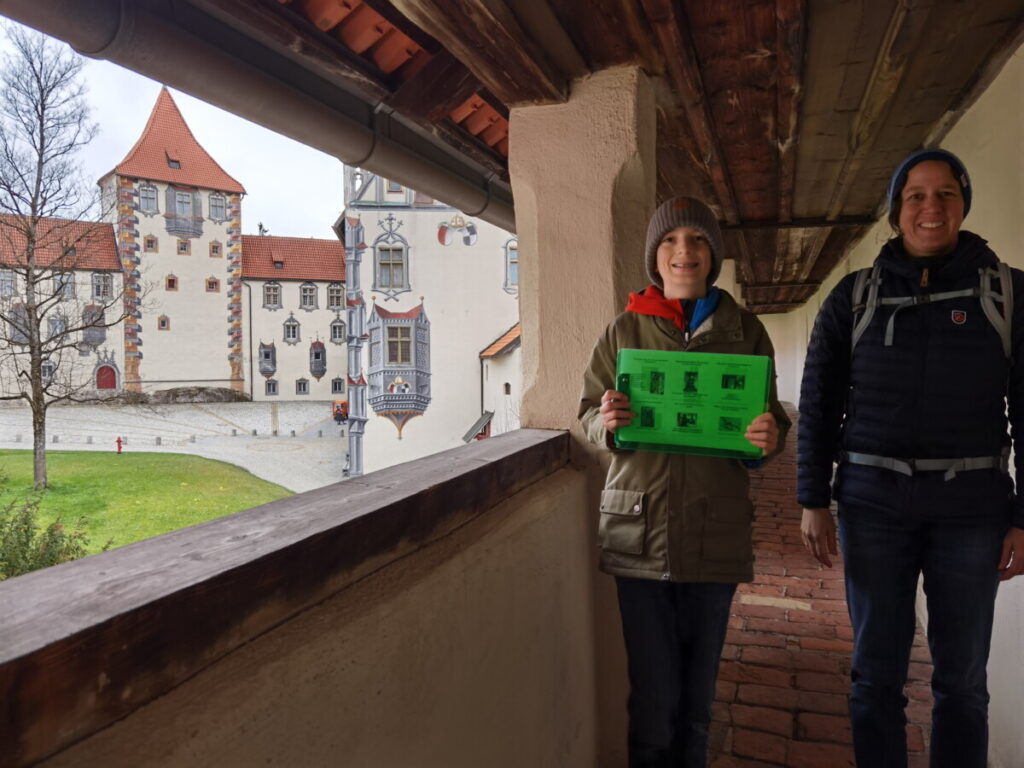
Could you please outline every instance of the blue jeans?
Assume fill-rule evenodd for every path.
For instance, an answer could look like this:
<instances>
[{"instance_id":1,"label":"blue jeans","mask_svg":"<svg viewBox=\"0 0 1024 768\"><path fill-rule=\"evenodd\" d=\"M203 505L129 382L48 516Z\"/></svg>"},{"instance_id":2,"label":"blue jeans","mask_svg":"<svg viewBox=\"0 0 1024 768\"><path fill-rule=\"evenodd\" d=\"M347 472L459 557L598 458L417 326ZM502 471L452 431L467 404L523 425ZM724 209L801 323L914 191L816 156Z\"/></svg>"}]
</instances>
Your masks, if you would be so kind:
<instances>
[{"instance_id":1,"label":"blue jeans","mask_svg":"<svg viewBox=\"0 0 1024 768\"><path fill-rule=\"evenodd\" d=\"M629 768L705 768L707 760L708 733L719 663L727 627L730 605L737 586L731 583L685 583L616 577L628 662L630 689L629 704Z\"/></svg>"},{"instance_id":2,"label":"blue jeans","mask_svg":"<svg viewBox=\"0 0 1024 768\"><path fill-rule=\"evenodd\" d=\"M1009 501L989 492L970 503L954 489L955 479L945 486L941 473L931 472L911 478L885 478L882 483L891 485L893 507L839 501L839 517L848 604L854 631L850 712L857 765L866 768L904 768L907 764L904 688L915 629L915 599L919 573L923 573L928 612L928 639L933 661L932 691L934 699L930 752L931 768L985 768L988 738L986 665L988 659L998 581L997 565L1010 517Z\"/></svg>"}]
</instances>

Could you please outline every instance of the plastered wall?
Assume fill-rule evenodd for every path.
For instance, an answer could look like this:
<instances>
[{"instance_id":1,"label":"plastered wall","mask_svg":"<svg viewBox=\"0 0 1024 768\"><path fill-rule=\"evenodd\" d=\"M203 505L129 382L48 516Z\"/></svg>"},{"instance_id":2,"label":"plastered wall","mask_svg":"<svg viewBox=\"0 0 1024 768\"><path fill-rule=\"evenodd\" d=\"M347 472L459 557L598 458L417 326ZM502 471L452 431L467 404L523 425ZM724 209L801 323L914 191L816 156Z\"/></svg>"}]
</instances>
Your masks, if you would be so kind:
<instances>
[{"instance_id":1,"label":"plastered wall","mask_svg":"<svg viewBox=\"0 0 1024 768\"><path fill-rule=\"evenodd\" d=\"M449 536L380 571L241 648L165 696L47 762L47 768L181 766L251 767L255 765L363 768L556 768L593 768L598 763L595 751L595 669L593 629L591 518L584 510L585 473L567 468L525 490Z\"/></svg>"},{"instance_id":2,"label":"plastered wall","mask_svg":"<svg viewBox=\"0 0 1024 768\"><path fill-rule=\"evenodd\" d=\"M991 85L942 142L942 146L956 153L965 163L973 183L973 206L962 227L985 237L1002 260L1017 268L1024 268L1024 200L1021 177L1024 170L1024 131L1022 127L1024 95L1024 53L1018 51ZM1024 650L1024 579L1019 578L1001 586L989 668L991 744L990 757L992 768L1010 768L1024 763L1024 734L1019 725L1019 713L1024 707L1024 668L1019 661ZM871 265L882 243L891 235L887 222L876 225L843 263L838 266L819 291L802 309L787 314L762 317L776 347L780 398L798 403L800 378L807 344L815 316L826 295L846 273Z\"/></svg>"}]
</instances>

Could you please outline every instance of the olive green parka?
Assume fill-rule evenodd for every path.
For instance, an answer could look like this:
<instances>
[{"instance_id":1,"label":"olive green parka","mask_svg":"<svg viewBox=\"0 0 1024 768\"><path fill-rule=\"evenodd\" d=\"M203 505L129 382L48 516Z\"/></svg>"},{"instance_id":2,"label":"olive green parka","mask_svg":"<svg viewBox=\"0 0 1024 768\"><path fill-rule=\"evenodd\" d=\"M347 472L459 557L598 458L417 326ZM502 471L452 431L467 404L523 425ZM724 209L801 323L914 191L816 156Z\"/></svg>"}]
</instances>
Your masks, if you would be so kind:
<instances>
[{"instance_id":1,"label":"olive green parka","mask_svg":"<svg viewBox=\"0 0 1024 768\"><path fill-rule=\"evenodd\" d=\"M740 459L615 449L598 410L604 391L615 389L616 354L620 348L762 355L773 357L773 372L769 407L780 428L780 448L791 423L778 401L774 374L774 351L766 330L756 316L740 308L727 292L722 291L717 309L689 337L668 318L623 311L609 326L598 341L584 376L579 414L587 439L613 453L600 504L601 569L613 575L690 582L745 582L753 579L752 522L753 506L749 498L748 469Z\"/></svg>"}]
</instances>

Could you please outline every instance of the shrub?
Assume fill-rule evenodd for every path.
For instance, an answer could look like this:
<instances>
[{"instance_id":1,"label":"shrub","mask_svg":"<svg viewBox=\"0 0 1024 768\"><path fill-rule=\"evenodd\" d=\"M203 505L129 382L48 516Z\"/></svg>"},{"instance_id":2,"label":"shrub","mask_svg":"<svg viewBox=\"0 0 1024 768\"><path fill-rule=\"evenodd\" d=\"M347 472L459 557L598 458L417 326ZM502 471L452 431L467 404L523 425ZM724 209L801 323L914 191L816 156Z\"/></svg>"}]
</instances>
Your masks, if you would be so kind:
<instances>
[{"instance_id":1,"label":"shrub","mask_svg":"<svg viewBox=\"0 0 1024 768\"><path fill-rule=\"evenodd\" d=\"M77 559L86 555L89 541L85 532L86 520L82 517L71 530L59 518L42 530L38 519L39 503L37 497L23 500L11 499L0 510L0 580L11 578L28 572ZM104 551L111 546L112 541L103 546Z\"/></svg>"}]
</instances>

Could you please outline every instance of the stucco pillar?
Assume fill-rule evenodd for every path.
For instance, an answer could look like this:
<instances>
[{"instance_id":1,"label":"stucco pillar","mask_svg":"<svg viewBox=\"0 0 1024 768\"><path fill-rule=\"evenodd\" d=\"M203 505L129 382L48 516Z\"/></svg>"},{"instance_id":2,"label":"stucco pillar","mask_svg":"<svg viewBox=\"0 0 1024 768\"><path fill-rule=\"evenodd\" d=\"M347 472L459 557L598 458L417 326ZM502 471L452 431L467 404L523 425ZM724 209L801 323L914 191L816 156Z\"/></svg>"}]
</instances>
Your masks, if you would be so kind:
<instances>
[{"instance_id":1,"label":"stucco pillar","mask_svg":"<svg viewBox=\"0 0 1024 768\"><path fill-rule=\"evenodd\" d=\"M522 332L524 391L521 411L523 427L566 429L575 422L581 376L596 338L624 305L628 292L647 285L642 257L647 220L654 208L656 116L653 89L648 76L635 66L597 72L572 84L569 101L562 105L514 107L510 117L510 173L514 193L519 250L519 295Z\"/></svg>"}]
</instances>

